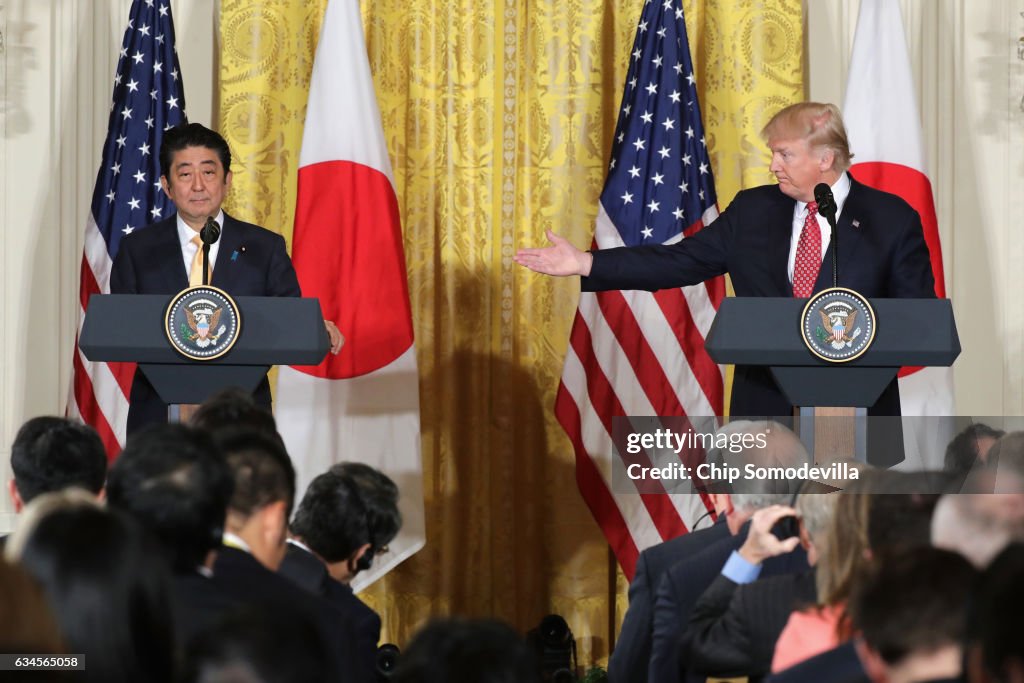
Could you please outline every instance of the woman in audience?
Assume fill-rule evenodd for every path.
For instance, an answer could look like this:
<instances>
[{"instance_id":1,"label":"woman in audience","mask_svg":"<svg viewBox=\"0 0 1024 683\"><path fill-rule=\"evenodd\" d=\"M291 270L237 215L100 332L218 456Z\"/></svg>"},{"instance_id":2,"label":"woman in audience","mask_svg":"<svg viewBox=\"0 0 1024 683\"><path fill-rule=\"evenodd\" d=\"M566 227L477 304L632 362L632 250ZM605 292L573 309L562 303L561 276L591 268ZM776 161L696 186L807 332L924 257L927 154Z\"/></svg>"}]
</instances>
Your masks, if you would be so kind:
<instances>
[{"instance_id":1,"label":"woman in audience","mask_svg":"<svg viewBox=\"0 0 1024 683\"><path fill-rule=\"evenodd\" d=\"M108 683L169 682L173 680L173 634L169 618L168 580L160 553L132 520L63 493L42 495L25 509L28 513L6 549L18 563L42 585L62 633L67 652L85 654L86 670L78 680Z\"/></svg>"},{"instance_id":2,"label":"woman in audience","mask_svg":"<svg viewBox=\"0 0 1024 683\"><path fill-rule=\"evenodd\" d=\"M869 567L868 522L871 496L868 492L879 475L876 471L861 472L861 478L846 486L843 492L817 495L835 496L834 512L824 533L812 538L819 557L814 571L819 604L806 610L794 612L777 641L771 671L777 672L834 647L852 635L846 611L846 604L857 581L865 575Z\"/></svg>"}]
</instances>

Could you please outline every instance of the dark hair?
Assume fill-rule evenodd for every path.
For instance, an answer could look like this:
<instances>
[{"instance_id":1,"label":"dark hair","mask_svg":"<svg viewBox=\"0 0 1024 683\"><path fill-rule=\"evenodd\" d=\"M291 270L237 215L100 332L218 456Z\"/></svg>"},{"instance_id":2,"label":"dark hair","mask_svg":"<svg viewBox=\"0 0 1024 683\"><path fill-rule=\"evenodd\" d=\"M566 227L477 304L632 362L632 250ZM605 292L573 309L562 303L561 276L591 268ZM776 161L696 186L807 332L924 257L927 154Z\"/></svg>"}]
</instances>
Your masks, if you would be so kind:
<instances>
[{"instance_id":1,"label":"dark hair","mask_svg":"<svg viewBox=\"0 0 1024 683\"><path fill-rule=\"evenodd\" d=\"M90 427L61 417L44 416L30 419L19 429L11 448L11 465L17 490L23 502L28 502L40 494L57 491L73 486L79 486L97 495L103 488L107 470L107 457L103 444L96 432Z\"/></svg>"},{"instance_id":2,"label":"dark hair","mask_svg":"<svg viewBox=\"0 0 1024 683\"><path fill-rule=\"evenodd\" d=\"M1005 435L1004 431L992 428L982 423L974 423L969 425L954 437L946 447L944 459L944 469L951 472L966 474L972 469L979 458L979 452L978 441L984 438L999 439Z\"/></svg>"},{"instance_id":3,"label":"dark hair","mask_svg":"<svg viewBox=\"0 0 1024 683\"><path fill-rule=\"evenodd\" d=\"M370 544L370 557L389 543L396 535L401 525L401 516L397 506L398 490L393 481L378 470L361 463L341 463L315 478L309 486L296 512L291 525L292 533L301 537L306 545L327 562L332 563L348 559L363 545Z\"/></svg>"},{"instance_id":4,"label":"dark hair","mask_svg":"<svg viewBox=\"0 0 1024 683\"><path fill-rule=\"evenodd\" d=\"M1021 578L1024 574L1024 544L1014 543L1006 547L981 574L976 584L967 625L967 641L969 647L980 647L983 666L992 676L1001 677L1005 675L1007 667L1014 661L1019 666L1024 665L1024 640L1020 636L1020 615L1024 609L1024 582Z\"/></svg>"},{"instance_id":5,"label":"dark hair","mask_svg":"<svg viewBox=\"0 0 1024 683\"><path fill-rule=\"evenodd\" d=\"M247 517L266 505L279 501L286 502L286 519L290 516L295 497L296 477L293 465L282 443L267 435L249 430L226 430L216 434L215 438L224 452L234 479L234 492L228 507L232 511L239 513Z\"/></svg>"},{"instance_id":6,"label":"dark hair","mask_svg":"<svg viewBox=\"0 0 1024 683\"><path fill-rule=\"evenodd\" d=\"M447 683L454 680L463 683L541 683L540 668L535 656L520 636L507 625L496 621L450 618L433 620L417 634L401 657L392 677L393 683Z\"/></svg>"},{"instance_id":7,"label":"dark hair","mask_svg":"<svg viewBox=\"0 0 1024 683\"><path fill-rule=\"evenodd\" d=\"M0 653L63 653L67 651L62 642L59 627L39 583L19 566L0 559L0 614L4 615L0 623Z\"/></svg>"},{"instance_id":8,"label":"dark hair","mask_svg":"<svg viewBox=\"0 0 1024 683\"><path fill-rule=\"evenodd\" d=\"M891 665L916 652L929 651L943 646L961 643L965 630L968 589L976 578L976 571L966 559L957 553L930 547L922 547L907 553L891 556L876 568L853 594L850 607L854 627L860 630L867 644Z\"/></svg>"},{"instance_id":9,"label":"dark hair","mask_svg":"<svg viewBox=\"0 0 1024 683\"><path fill-rule=\"evenodd\" d=\"M211 434L226 429L237 429L246 428L266 434L280 440L273 414L268 410L255 402L251 393L241 389L232 387L219 392L200 405L189 421L192 426L208 430Z\"/></svg>"},{"instance_id":10,"label":"dark hair","mask_svg":"<svg viewBox=\"0 0 1024 683\"><path fill-rule=\"evenodd\" d=\"M227 142L220 134L198 123L183 123L164 132L159 154L161 173L171 183L171 165L174 154L189 147L205 147L216 152L222 164L225 175L230 172L231 152Z\"/></svg>"},{"instance_id":11,"label":"dark hair","mask_svg":"<svg viewBox=\"0 0 1024 683\"><path fill-rule=\"evenodd\" d=\"M131 514L159 540L175 572L189 572L202 564L208 552L220 546L227 508L233 489L233 477L224 455L206 432L178 424L166 424L151 427L132 436L111 470L107 492L108 504Z\"/></svg>"},{"instance_id":12,"label":"dark hair","mask_svg":"<svg viewBox=\"0 0 1024 683\"><path fill-rule=\"evenodd\" d=\"M166 569L146 536L134 520L109 510L82 506L57 510L43 517L27 539L19 561L43 586L70 652L86 654L87 667L81 680L111 683L145 681L171 681L173 673L173 641Z\"/></svg>"},{"instance_id":13,"label":"dark hair","mask_svg":"<svg viewBox=\"0 0 1024 683\"><path fill-rule=\"evenodd\" d=\"M325 683L332 680L330 674L334 666L329 651L316 627L301 614L279 604L271 611L264 607L249 607L231 613L200 633L191 640L186 650L182 673L179 679L180 683L197 683L205 681L239 680L228 675L241 669L252 673L253 678L247 680L262 682L311 683Z\"/></svg>"},{"instance_id":14,"label":"dark hair","mask_svg":"<svg viewBox=\"0 0 1024 683\"><path fill-rule=\"evenodd\" d=\"M867 534L868 546L875 555L899 552L911 548L929 545L931 536L931 518L939 498L940 485L933 484L927 473L913 472L882 471L878 474L868 513Z\"/></svg>"}]
</instances>

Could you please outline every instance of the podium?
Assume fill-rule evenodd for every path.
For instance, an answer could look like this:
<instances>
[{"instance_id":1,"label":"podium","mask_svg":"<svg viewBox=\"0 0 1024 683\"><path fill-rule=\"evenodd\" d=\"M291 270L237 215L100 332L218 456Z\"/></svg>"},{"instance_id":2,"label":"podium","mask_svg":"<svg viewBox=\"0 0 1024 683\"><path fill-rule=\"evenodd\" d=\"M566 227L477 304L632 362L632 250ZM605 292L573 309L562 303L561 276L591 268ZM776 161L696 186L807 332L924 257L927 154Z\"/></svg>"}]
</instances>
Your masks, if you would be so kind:
<instances>
[{"instance_id":1,"label":"podium","mask_svg":"<svg viewBox=\"0 0 1024 683\"><path fill-rule=\"evenodd\" d=\"M318 365L327 354L330 344L318 300L314 298L270 297L236 297L241 319L240 333L234 346L223 356L210 360L191 360L175 351L165 334L164 313L174 296L115 294L111 295L93 295L90 300L78 345L88 360L95 362L135 362L165 403L172 407L182 404L198 404L225 388L238 387L250 392L254 391L272 365Z\"/></svg>"},{"instance_id":2,"label":"podium","mask_svg":"<svg viewBox=\"0 0 1024 683\"><path fill-rule=\"evenodd\" d=\"M825 415L821 407L859 409L838 414L859 417L858 431L863 432L867 406L872 406L903 366L950 366L962 351L949 299L871 299L870 303L875 312L877 333L872 344L859 358L843 363L832 363L817 357L805 346L800 333L801 319L807 299L756 297L732 297L723 300L704 345L715 363L767 366L779 387L792 404L801 408L801 418ZM863 460L864 433L856 437L857 459Z\"/></svg>"}]
</instances>

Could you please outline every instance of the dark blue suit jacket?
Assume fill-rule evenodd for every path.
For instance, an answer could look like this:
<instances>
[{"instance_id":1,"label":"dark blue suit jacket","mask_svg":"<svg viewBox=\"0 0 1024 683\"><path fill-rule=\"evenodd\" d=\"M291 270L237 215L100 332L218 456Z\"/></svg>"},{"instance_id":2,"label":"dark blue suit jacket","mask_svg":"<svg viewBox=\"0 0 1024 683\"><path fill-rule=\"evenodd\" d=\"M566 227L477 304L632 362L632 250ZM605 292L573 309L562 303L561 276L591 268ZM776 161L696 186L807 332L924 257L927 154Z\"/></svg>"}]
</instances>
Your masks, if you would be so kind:
<instances>
[{"instance_id":1,"label":"dark blue suit jacket","mask_svg":"<svg viewBox=\"0 0 1024 683\"><path fill-rule=\"evenodd\" d=\"M376 674L376 657L381 628L381 620L378 614L355 595L351 588L331 577L324 562L311 553L289 542L284 560L278 570L279 574L285 576L302 588L326 601L344 615L354 635L352 650L361 676L368 680L374 679Z\"/></svg>"},{"instance_id":2,"label":"dark blue suit jacket","mask_svg":"<svg viewBox=\"0 0 1024 683\"><path fill-rule=\"evenodd\" d=\"M629 588L629 605L617 640L608 665L608 675L610 683L646 683L651 653L655 592L663 575L672 565L694 555L730 534L722 515L713 526L686 534L645 549L639 556L634 577Z\"/></svg>"},{"instance_id":3,"label":"dark blue suit jacket","mask_svg":"<svg viewBox=\"0 0 1024 683\"><path fill-rule=\"evenodd\" d=\"M653 642L648 679L650 683L673 682L679 680L679 671L686 668L687 662L679 660L680 643L698 599L719 575L730 554L741 547L749 529L749 521L737 535L727 537L713 544L697 555L677 563L665 572L657 591L653 619ZM808 569L806 554L799 546L795 552L766 560L759 578L802 572Z\"/></svg>"},{"instance_id":4,"label":"dark blue suit jacket","mask_svg":"<svg viewBox=\"0 0 1024 683\"><path fill-rule=\"evenodd\" d=\"M591 276L582 279L582 290L636 289L652 291L696 284L728 272L737 296L792 297L792 288L787 272L795 200L783 194L775 184L741 191L716 221L692 237L669 246L657 245L595 251ZM839 247L838 284L873 298L930 298L935 296L931 264L918 213L899 197L870 188L852 179L851 188L837 225ZM730 409L733 416L790 416L793 407L775 384L768 369L760 366L736 366ZM900 406L897 386L894 380L870 410L870 415L898 415ZM827 249L814 291L831 286L831 266L834 244Z\"/></svg>"},{"instance_id":5,"label":"dark blue suit jacket","mask_svg":"<svg viewBox=\"0 0 1024 683\"><path fill-rule=\"evenodd\" d=\"M301 296L300 288L283 237L266 229L234 219L225 213L223 229L211 284L234 296ZM117 294L164 294L171 296L188 287L188 274L184 267L176 224L176 215L139 230L123 239L111 270L110 291ZM148 424L166 421L166 406L146 378L137 370L132 384L127 429L129 434ZM256 401L270 409L270 385L265 378L255 392Z\"/></svg>"}]
</instances>

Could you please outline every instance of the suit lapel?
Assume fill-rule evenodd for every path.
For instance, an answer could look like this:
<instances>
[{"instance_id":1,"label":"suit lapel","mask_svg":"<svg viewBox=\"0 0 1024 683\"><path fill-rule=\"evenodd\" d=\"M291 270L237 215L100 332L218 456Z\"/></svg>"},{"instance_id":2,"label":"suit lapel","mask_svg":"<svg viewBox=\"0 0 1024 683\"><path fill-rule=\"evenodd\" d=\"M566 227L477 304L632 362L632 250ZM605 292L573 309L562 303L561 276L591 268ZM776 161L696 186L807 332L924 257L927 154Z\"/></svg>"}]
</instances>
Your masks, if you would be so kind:
<instances>
[{"instance_id":1,"label":"suit lapel","mask_svg":"<svg viewBox=\"0 0 1024 683\"><path fill-rule=\"evenodd\" d=\"M788 271L788 262L792 232L792 224L795 201L779 191L777 199L770 208L768 214L764 216L764 225L772 232L767 243L767 257L769 261L769 271L772 275L774 287L780 297L789 297L793 295L792 284L789 280Z\"/></svg>"},{"instance_id":2,"label":"suit lapel","mask_svg":"<svg viewBox=\"0 0 1024 683\"><path fill-rule=\"evenodd\" d=\"M242 239L242 229L239 222L229 216L225 213L221 239L216 263L214 263L212 285L228 292L232 291L236 270L235 266L238 252Z\"/></svg>"},{"instance_id":3,"label":"suit lapel","mask_svg":"<svg viewBox=\"0 0 1024 683\"><path fill-rule=\"evenodd\" d=\"M160 271L171 292L178 292L188 287L188 274L185 269L182 257L182 250L178 237L176 215L171 218L153 226L148 229L156 230L158 238L151 259L154 269ZM167 257L168 253L175 254L171 259Z\"/></svg>"},{"instance_id":4,"label":"suit lapel","mask_svg":"<svg viewBox=\"0 0 1024 683\"><path fill-rule=\"evenodd\" d=\"M844 273L860 246L863 238L863 227L860 222L862 190L860 184L851 178L851 189L837 223L836 229L839 245L837 269L838 273L838 284L842 286ZM832 260L836 245L831 242L825 253L815 286L815 292L832 286Z\"/></svg>"}]
</instances>

